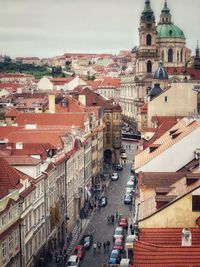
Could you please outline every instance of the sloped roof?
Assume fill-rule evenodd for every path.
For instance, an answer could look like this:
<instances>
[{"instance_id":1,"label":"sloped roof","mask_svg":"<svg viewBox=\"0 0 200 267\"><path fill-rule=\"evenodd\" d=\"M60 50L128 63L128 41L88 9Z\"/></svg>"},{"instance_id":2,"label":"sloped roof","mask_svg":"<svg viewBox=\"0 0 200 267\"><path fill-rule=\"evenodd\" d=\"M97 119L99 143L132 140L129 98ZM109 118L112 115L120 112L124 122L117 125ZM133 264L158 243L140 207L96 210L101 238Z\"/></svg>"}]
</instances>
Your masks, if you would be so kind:
<instances>
[{"instance_id":1,"label":"sloped roof","mask_svg":"<svg viewBox=\"0 0 200 267\"><path fill-rule=\"evenodd\" d=\"M181 245L177 246L158 246L151 244L139 241L135 241L134 244L134 253L133 266L136 267L188 267L190 266L195 267L199 267L200 265L200 246L196 247L193 246L189 247L182 247Z\"/></svg>"},{"instance_id":2,"label":"sloped roof","mask_svg":"<svg viewBox=\"0 0 200 267\"><path fill-rule=\"evenodd\" d=\"M185 173L179 172L140 172L138 178L139 182L139 186L144 185L142 186L146 186L150 188L163 187L167 187L171 185L175 182L181 178L185 177Z\"/></svg>"},{"instance_id":3,"label":"sloped roof","mask_svg":"<svg viewBox=\"0 0 200 267\"><path fill-rule=\"evenodd\" d=\"M200 127L200 122L196 121L191 122L188 126L186 123L186 118L183 118L183 119L170 129L170 131L177 130L177 134L176 138L171 138L169 131L168 131L155 141L154 144L159 144L158 148L152 152L150 152L148 148L136 155L135 160L135 169L139 168L147 163L153 159L173 145L178 142L183 138L190 134L193 131L199 127Z\"/></svg>"},{"instance_id":4,"label":"sloped roof","mask_svg":"<svg viewBox=\"0 0 200 267\"><path fill-rule=\"evenodd\" d=\"M5 117L16 117L21 113L16 109L14 108L10 110L5 114Z\"/></svg>"},{"instance_id":5,"label":"sloped roof","mask_svg":"<svg viewBox=\"0 0 200 267\"><path fill-rule=\"evenodd\" d=\"M139 235L139 239L140 241L156 245L169 247L167 246L181 246L182 240L182 232L183 228L141 228L140 231ZM196 246L200 247L200 228L190 228L192 236L192 246Z\"/></svg>"},{"instance_id":6,"label":"sloped roof","mask_svg":"<svg viewBox=\"0 0 200 267\"><path fill-rule=\"evenodd\" d=\"M24 165L22 166L26 165L31 166L37 165L42 162L40 159L38 159L31 157L24 155L26 156L18 156L14 155L12 156L6 156L5 158L7 162L11 165L15 166L16 165Z\"/></svg>"},{"instance_id":7,"label":"sloped roof","mask_svg":"<svg viewBox=\"0 0 200 267\"><path fill-rule=\"evenodd\" d=\"M87 113L83 112L67 112L65 113L23 113L21 114L17 117L16 122L19 125L31 124L42 125L67 126L75 125L77 126L84 127L84 122L86 121L87 117Z\"/></svg>"},{"instance_id":8,"label":"sloped roof","mask_svg":"<svg viewBox=\"0 0 200 267\"><path fill-rule=\"evenodd\" d=\"M0 199L1 199L7 195L8 193L9 195L9 190L11 190L16 189L21 187L20 180L21 177L19 173L14 168L10 166L6 160L4 158L0 157Z\"/></svg>"}]
</instances>

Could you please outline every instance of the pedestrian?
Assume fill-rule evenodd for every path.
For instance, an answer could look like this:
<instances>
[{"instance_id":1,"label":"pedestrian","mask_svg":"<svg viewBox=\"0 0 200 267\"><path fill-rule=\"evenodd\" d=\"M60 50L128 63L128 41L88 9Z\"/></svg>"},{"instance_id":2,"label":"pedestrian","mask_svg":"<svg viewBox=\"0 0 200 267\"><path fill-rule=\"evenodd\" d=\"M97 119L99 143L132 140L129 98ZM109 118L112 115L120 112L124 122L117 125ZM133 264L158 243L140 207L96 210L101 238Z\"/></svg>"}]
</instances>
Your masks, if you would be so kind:
<instances>
[{"instance_id":1,"label":"pedestrian","mask_svg":"<svg viewBox=\"0 0 200 267\"><path fill-rule=\"evenodd\" d=\"M125 228L126 232L127 235L128 232L128 223Z\"/></svg>"},{"instance_id":2,"label":"pedestrian","mask_svg":"<svg viewBox=\"0 0 200 267\"><path fill-rule=\"evenodd\" d=\"M130 229L132 235L133 230L133 226L134 225L130 224Z\"/></svg>"},{"instance_id":3,"label":"pedestrian","mask_svg":"<svg viewBox=\"0 0 200 267\"><path fill-rule=\"evenodd\" d=\"M93 243L93 252L96 253L97 244L95 243Z\"/></svg>"},{"instance_id":4,"label":"pedestrian","mask_svg":"<svg viewBox=\"0 0 200 267\"><path fill-rule=\"evenodd\" d=\"M107 246L106 242L103 243L104 253L106 253L106 248Z\"/></svg>"},{"instance_id":5,"label":"pedestrian","mask_svg":"<svg viewBox=\"0 0 200 267\"><path fill-rule=\"evenodd\" d=\"M106 244L107 246L107 252L109 252L110 248L110 241L108 240Z\"/></svg>"},{"instance_id":6,"label":"pedestrian","mask_svg":"<svg viewBox=\"0 0 200 267\"><path fill-rule=\"evenodd\" d=\"M118 220L119 212L117 210L115 214L116 222Z\"/></svg>"},{"instance_id":7,"label":"pedestrian","mask_svg":"<svg viewBox=\"0 0 200 267\"><path fill-rule=\"evenodd\" d=\"M97 246L100 253L101 246L101 243L99 242L98 241Z\"/></svg>"}]
</instances>

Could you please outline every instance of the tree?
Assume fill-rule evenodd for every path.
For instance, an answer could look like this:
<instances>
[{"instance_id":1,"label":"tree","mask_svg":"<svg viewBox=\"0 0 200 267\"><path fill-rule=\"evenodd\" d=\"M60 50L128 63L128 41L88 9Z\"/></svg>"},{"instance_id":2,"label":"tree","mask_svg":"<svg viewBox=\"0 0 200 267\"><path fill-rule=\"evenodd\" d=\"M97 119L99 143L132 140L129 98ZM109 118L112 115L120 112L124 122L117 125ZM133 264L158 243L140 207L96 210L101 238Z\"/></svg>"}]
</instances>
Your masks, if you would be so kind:
<instances>
[{"instance_id":1,"label":"tree","mask_svg":"<svg viewBox=\"0 0 200 267\"><path fill-rule=\"evenodd\" d=\"M4 58L4 63L10 63L11 62L11 58L9 56L5 55Z\"/></svg>"}]
</instances>

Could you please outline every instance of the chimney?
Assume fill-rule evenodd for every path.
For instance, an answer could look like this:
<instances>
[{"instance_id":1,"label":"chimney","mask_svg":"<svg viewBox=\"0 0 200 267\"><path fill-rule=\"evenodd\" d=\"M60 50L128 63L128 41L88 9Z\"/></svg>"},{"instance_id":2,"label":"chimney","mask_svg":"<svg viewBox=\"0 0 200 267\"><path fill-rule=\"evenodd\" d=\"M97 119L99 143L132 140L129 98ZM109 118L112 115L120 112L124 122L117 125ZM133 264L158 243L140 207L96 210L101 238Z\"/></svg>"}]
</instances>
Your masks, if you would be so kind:
<instances>
[{"instance_id":1,"label":"chimney","mask_svg":"<svg viewBox=\"0 0 200 267\"><path fill-rule=\"evenodd\" d=\"M182 233L182 246L187 247L187 246L191 246L192 244L192 237L191 230L188 228L183 228Z\"/></svg>"},{"instance_id":2,"label":"chimney","mask_svg":"<svg viewBox=\"0 0 200 267\"><path fill-rule=\"evenodd\" d=\"M55 113L55 95L49 95L49 113Z\"/></svg>"},{"instance_id":3,"label":"chimney","mask_svg":"<svg viewBox=\"0 0 200 267\"><path fill-rule=\"evenodd\" d=\"M21 142L16 142L16 149L23 149L23 143Z\"/></svg>"},{"instance_id":4,"label":"chimney","mask_svg":"<svg viewBox=\"0 0 200 267\"><path fill-rule=\"evenodd\" d=\"M84 95L79 95L78 99L82 105L86 106L86 96Z\"/></svg>"}]
</instances>

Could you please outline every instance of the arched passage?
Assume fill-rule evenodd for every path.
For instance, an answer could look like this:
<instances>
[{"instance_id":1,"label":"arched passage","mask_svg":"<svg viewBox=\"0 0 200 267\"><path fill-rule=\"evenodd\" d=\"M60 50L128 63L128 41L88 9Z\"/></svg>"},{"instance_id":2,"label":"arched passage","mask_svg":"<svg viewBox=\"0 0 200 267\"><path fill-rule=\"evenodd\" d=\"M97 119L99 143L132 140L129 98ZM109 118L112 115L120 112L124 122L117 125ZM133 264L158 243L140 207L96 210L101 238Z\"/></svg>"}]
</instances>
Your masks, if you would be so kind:
<instances>
[{"instance_id":1,"label":"arched passage","mask_svg":"<svg viewBox=\"0 0 200 267\"><path fill-rule=\"evenodd\" d=\"M113 162L112 161L112 151L110 149L106 149L104 152L104 162L109 163Z\"/></svg>"}]
</instances>

